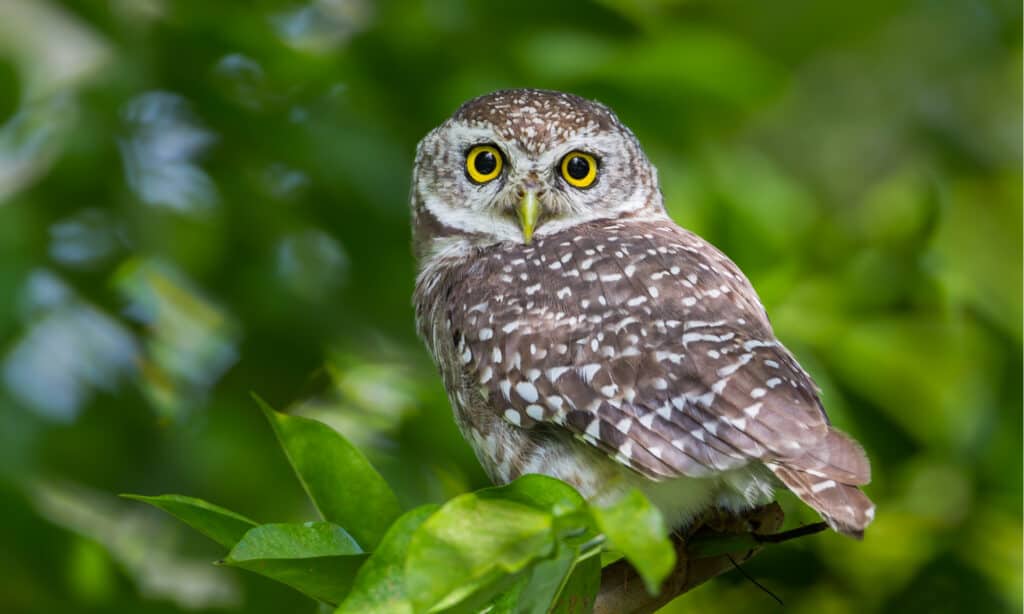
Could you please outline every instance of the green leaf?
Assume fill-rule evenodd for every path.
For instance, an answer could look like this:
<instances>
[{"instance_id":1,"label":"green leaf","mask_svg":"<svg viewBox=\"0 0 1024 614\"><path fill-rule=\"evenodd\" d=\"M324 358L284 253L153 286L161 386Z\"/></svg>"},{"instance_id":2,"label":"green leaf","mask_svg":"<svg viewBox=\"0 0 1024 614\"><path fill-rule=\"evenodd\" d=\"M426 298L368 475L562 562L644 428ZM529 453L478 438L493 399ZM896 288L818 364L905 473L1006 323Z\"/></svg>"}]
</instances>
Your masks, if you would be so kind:
<instances>
[{"instance_id":1,"label":"green leaf","mask_svg":"<svg viewBox=\"0 0 1024 614\"><path fill-rule=\"evenodd\" d=\"M267 524L256 527L247 532L221 563L255 572L288 585L318 600L336 604L344 599L355 578L357 571L367 557L351 535L339 526L326 522L310 522L299 524Z\"/></svg>"},{"instance_id":2,"label":"green leaf","mask_svg":"<svg viewBox=\"0 0 1024 614\"><path fill-rule=\"evenodd\" d=\"M571 547L578 546L598 535L599 531L594 523L585 500L575 489L560 480L539 474L527 474L507 485L479 490L476 494L485 499L496 498L517 502L551 514L555 520L555 535Z\"/></svg>"},{"instance_id":3,"label":"green leaf","mask_svg":"<svg viewBox=\"0 0 1024 614\"><path fill-rule=\"evenodd\" d=\"M538 474L526 474L508 485L480 490L476 494L483 498L499 498L524 504L538 510L546 511L555 516L563 516L586 509L586 503L582 496L569 485L557 479Z\"/></svg>"},{"instance_id":4,"label":"green leaf","mask_svg":"<svg viewBox=\"0 0 1024 614\"><path fill-rule=\"evenodd\" d=\"M547 614L551 612L560 612L564 614L582 614L591 612L600 583L601 563L595 552L580 559L577 548L569 547L562 542L552 558L541 560L530 566L513 586L494 601L489 614L511 613L518 614Z\"/></svg>"},{"instance_id":5,"label":"green leaf","mask_svg":"<svg viewBox=\"0 0 1024 614\"><path fill-rule=\"evenodd\" d=\"M401 512L397 499L388 485L376 470L362 454L338 433L326 425L317 421L276 412L256 396L256 401L264 411L301 483L324 519L342 526L367 550L373 550L388 528Z\"/></svg>"},{"instance_id":6,"label":"green leaf","mask_svg":"<svg viewBox=\"0 0 1024 614\"><path fill-rule=\"evenodd\" d=\"M608 539L609 547L622 553L636 569L643 579L648 592L653 595L658 593L661 584L675 566L676 556L659 510L639 491L633 490L615 504L602 508L592 507L592 513L598 526Z\"/></svg>"},{"instance_id":7,"label":"green leaf","mask_svg":"<svg viewBox=\"0 0 1024 614\"><path fill-rule=\"evenodd\" d=\"M521 503L497 498L491 493L485 496L473 493L454 498L420 526L411 539L406 565L406 588L416 611L448 608L484 589L504 582L535 560L549 556L554 548L554 520L551 514Z\"/></svg>"},{"instance_id":8,"label":"green leaf","mask_svg":"<svg viewBox=\"0 0 1024 614\"><path fill-rule=\"evenodd\" d=\"M576 558L576 550L562 546L554 558L542 561L533 566L528 580L519 592L518 602L514 611L518 614L547 614L572 572Z\"/></svg>"},{"instance_id":9,"label":"green leaf","mask_svg":"<svg viewBox=\"0 0 1024 614\"><path fill-rule=\"evenodd\" d=\"M255 522L239 514L199 499L178 495L147 496L128 494L123 494L122 497L150 504L172 515L228 549L232 548L246 532L256 526Z\"/></svg>"},{"instance_id":10,"label":"green leaf","mask_svg":"<svg viewBox=\"0 0 1024 614\"><path fill-rule=\"evenodd\" d=\"M601 573L601 561L599 556L592 556L576 563L568 579L562 588L555 603L550 610L550 614L589 614L592 610L600 587Z\"/></svg>"},{"instance_id":11,"label":"green leaf","mask_svg":"<svg viewBox=\"0 0 1024 614\"><path fill-rule=\"evenodd\" d=\"M412 535L439 506L425 505L404 513L388 530L377 548L358 572L352 590L337 610L336 614L410 614L414 611L405 591L405 562Z\"/></svg>"}]
</instances>

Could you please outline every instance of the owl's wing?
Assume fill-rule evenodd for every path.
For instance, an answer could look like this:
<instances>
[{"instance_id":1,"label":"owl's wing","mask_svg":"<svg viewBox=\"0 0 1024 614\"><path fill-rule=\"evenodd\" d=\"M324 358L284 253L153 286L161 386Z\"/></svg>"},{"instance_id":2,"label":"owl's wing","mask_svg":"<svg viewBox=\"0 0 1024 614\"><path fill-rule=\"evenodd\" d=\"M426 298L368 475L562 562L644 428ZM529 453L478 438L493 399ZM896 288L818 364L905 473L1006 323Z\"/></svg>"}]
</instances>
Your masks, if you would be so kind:
<instances>
[{"instance_id":1,"label":"owl's wing","mask_svg":"<svg viewBox=\"0 0 1024 614\"><path fill-rule=\"evenodd\" d=\"M703 240L674 226L624 225L579 233L570 241L542 240L524 253L492 254L479 266L477 283L466 283L467 301L452 313L461 360L505 419L526 429L541 421L559 426L618 461L652 479L705 476L761 460L812 507L864 507L847 491L870 480L868 461L857 443L830 427L811 379L773 335L755 291L731 261ZM864 526L870 519L837 519L838 526ZM842 501L821 501L839 495Z\"/></svg>"}]
</instances>

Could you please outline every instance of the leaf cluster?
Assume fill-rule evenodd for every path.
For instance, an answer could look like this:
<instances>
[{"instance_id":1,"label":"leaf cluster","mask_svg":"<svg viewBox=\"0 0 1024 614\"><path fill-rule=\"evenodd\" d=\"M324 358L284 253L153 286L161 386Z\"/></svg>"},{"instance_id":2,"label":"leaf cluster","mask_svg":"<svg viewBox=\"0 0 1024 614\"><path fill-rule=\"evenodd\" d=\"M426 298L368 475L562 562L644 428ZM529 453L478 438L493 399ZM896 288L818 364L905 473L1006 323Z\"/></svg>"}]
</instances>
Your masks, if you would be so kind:
<instances>
[{"instance_id":1,"label":"leaf cluster","mask_svg":"<svg viewBox=\"0 0 1024 614\"><path fill-rule=\"evenodd\" d=\"M609 507L590 506L572 487L556 479L531 473L507 485L459 495L442 505L425 505L403 512L392 489L360 451L335 430L316 420L279 413L257 398L289 462L322 519L300 523L257 523L247 517L202 500L180 495L147 496L124 495L164 510L229 550L217 564L248 570L285 584L317 600L335 606L338 614L445 612L450 613L476 612L537 614L590 612L600 585L602 552L613 552L626 558L640 575L648 592L654 595L676 564L676 555L658 510L636 490Z\"/></svg>"}]
</instances>

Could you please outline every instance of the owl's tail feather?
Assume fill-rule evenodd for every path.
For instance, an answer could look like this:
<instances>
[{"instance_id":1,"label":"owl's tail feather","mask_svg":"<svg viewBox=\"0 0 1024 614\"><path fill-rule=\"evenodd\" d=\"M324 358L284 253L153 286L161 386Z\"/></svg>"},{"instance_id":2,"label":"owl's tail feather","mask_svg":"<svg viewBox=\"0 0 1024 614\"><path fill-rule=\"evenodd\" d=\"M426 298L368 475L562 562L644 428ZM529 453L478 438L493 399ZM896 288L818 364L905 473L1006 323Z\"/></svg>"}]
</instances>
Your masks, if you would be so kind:
<instances>
[{"instance_id":1,"label":"owl's tail feather","mask_svg":"<svg viewBox=\"0 0 1024 614\"><path fill-rule=\"evenodd\" d=\"M765 463L769 469L795 494L804 502L819 512L828 525L837 532L859 539L863 537L864 530L874 518L876 505L856 486L869 482L870 470L866 457L858 444L838 431L830 429L829 436L825 438L820 446L797 458Z\"/></svg>"}]
</instances>

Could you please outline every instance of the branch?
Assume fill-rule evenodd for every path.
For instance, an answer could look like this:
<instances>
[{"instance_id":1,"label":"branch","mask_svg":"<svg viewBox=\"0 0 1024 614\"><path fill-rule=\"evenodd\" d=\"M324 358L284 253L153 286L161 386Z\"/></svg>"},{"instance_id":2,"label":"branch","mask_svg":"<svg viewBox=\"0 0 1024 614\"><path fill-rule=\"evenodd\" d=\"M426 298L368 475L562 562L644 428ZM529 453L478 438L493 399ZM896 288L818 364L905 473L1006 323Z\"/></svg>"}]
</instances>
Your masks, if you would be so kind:
<instances>
[{"instance_id":1,"label":"branch","mask_svg":"<svg viewBox=\"0 0 1024 614\"><path fill-rule=\"evenodd\" d=\"M662 586L661 592L656 596L648 594L640 577L627 561L621 560L603 569L600 588L593 610L594 614L649 614L710 579L750 559L760 551L765 543L776 543L818 532L826 528L823 522L781 533L776 533L783 524L784 514L776 502L737 516L723 516L704 522L684 536L673 536L677 554L677 564Z\"/></svg>"}]
</instances>

